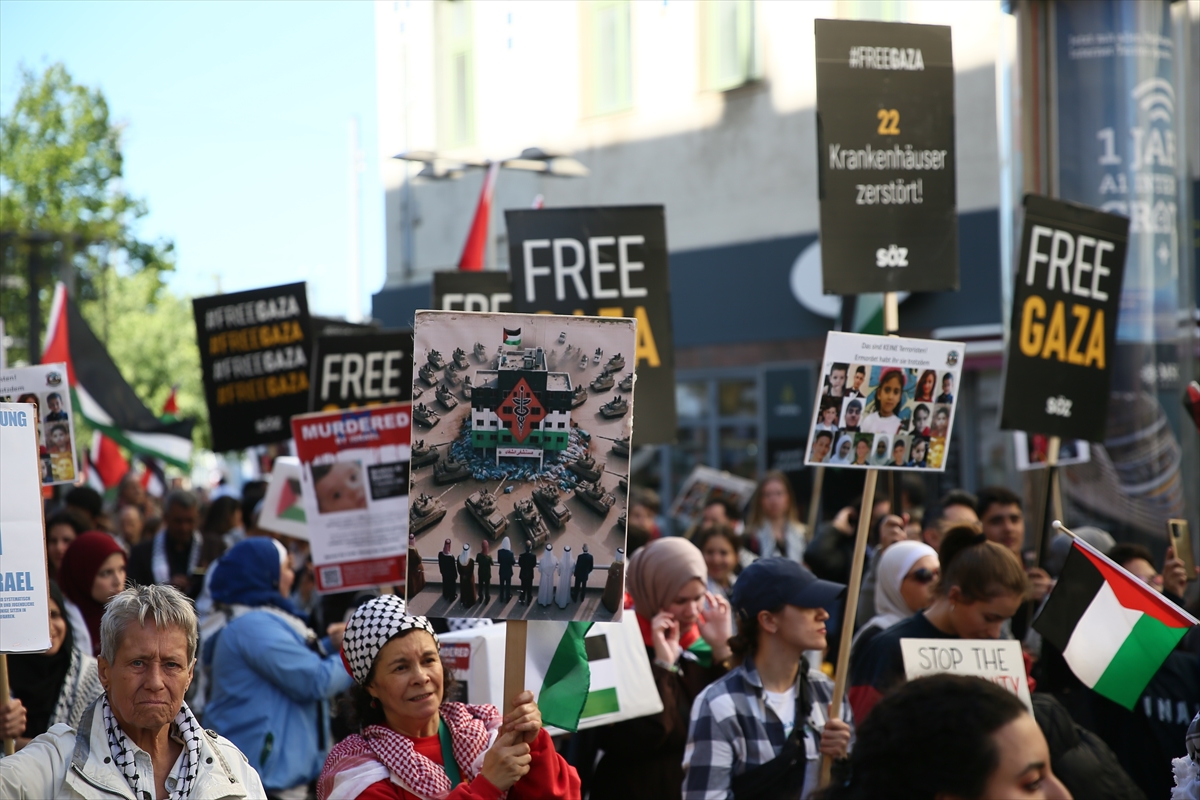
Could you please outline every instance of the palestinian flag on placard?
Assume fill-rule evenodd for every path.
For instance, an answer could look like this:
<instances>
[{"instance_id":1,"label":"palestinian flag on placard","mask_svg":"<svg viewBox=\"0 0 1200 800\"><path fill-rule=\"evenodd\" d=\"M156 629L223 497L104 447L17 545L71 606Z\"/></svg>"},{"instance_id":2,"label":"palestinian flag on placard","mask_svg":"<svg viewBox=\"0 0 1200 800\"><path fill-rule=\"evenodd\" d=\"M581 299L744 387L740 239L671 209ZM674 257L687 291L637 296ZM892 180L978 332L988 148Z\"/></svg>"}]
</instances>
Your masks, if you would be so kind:
<instances>
[{"instance_id":1,"label":"palestinian flag on placard","mask_svg":"<svg viewBox=\"0 0 1200 800\"><path fill-rule=\"evenodd\" d=\"M511 346L518 346L521 344L522 336L522 328L512 329L504 328L504 344Z\"/></svg>"},{"instance_id":2,"label":"palestinian flag on placard","mask_svg":"<svg viewBox=\"0 0 1200 800\"><path fill-rule=\"evenodd\" d=\"M526 671L527 686L540 686L536 699L544 723L568 731L576 731L588 697L591 680L589 661L584 638L593 623L538 621L527 626Z\"/></svg>"},{"instance_id":3,"label":"palestinian flag on placard","mask_svg":"<svg viewBox=\"0 0 1200 800\"><path fill-rule=\"evenodd\" d=\"M302 500L302 489L299 481L289 477L285 481L281 491L276 511L276 517L302 523L306 522L306 515Z\"/></svg>"},{"instance_id":4,"label":"palestinian flag on placard","mask_svg":"<svg viewBox=\"0 0 1200 800\"><path fill-rule=\"evenodd\" d=\"M1033 626L1046 640L1061 650L1064 658L1080 681L1098 693L1131 710L1153 676L1186 632L1199 622L1151 587L1081 540L1075 538L1059 580Z\"/></svg>"},{"instance_id":5,"label":"palestinian flag on placard","mask_svg":"<svg viewBox=\"0 0 1200 800\"><path fill-rule=\"evenodd\" d=\"M86 323L74 303L67 297L64 284L59 283L55 289L42 359L44 363L66 362L73 410L95 428L134 453L156 457L183 469L188 468L192 450L192 421L163 422L146 407L126 381L104 347Z\"/></svg>"}]
</instances>

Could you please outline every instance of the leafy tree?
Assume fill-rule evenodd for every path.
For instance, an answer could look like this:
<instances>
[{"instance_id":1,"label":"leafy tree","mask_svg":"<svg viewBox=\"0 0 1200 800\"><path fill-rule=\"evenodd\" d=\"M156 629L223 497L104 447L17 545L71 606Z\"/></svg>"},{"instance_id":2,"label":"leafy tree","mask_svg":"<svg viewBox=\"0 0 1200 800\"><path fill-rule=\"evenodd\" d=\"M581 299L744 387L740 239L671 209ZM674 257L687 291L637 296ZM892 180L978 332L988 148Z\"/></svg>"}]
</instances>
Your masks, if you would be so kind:
<instances>
[{"instance_id":1,"label":"leafy tree","mask_svg":"<svg viewBox=\"0 0 1200 800\"><path fill-rule=\"evenodd\" d=\"M6 332L14 337L10 361L26 360L40 349L40 342L29 342L30 322L28 312L30 258L36 255L34 281L44 321L54 279L63 279L81 305L98 298L97 284L108 269L121 265L128 274L146 273L158 283L161 273L174 269L174 247L171 241L142 241L135 233L136 222L147 213L145 202L126 193L121 182L123 163L119 127L110 120L108 105L101 91L76 84L64 65L58 62L39 76L29 69L21 69L21 87L11 111L0 116L0 289L0 315L6 319Z\"/></svg>"}]
</instances>

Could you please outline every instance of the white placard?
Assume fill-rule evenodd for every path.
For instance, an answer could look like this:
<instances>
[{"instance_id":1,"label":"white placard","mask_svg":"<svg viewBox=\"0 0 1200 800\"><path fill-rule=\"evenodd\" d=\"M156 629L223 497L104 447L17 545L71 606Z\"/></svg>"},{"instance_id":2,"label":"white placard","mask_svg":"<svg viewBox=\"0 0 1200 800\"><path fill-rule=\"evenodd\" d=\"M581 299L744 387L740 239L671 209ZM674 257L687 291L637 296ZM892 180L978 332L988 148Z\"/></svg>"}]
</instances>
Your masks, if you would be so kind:
<instances>
[{"instance_id":1,"label":"white placard","mask_svg":"<svg viewBox=\"0 0 1200 800\"><path fill-rule=\"evenodd\" d=\"M905 638L900 640L907 679L946 673L979 677L990 681L1017 696L1026 706L1032 715L1033 710L1022 651L1020 643L1014 640L933 639Z\"/></svg>"},{"instance_id":2,"label":"white placard","mask_svg":"<svg viewBox=\"0 0 1200 800\"><path fill-rule=\"evenodd\" d=\"M0 653L40 652L49 648L50 644L45 533L43 516L36 417L37 407L29 403L0 403Z\"/></svg>"},{"instance_id":3,"label":"white placard","mask_svg":"<svg viewBox=\"0 0 1200 800\"><path fill-rule=\"evenodd\" d=\"M1047 455L1049 437L1041 434L1030 435L1023 431L1013 431L1016 466L1019 471L1026 471L1045 468ZM1063 440L1060 444L1059 456L1056 466L1067 466L1090 462L1090 443L1084 440Z\"/></svg>"},{"instance_id":4,"label":"white placard","mask_svg":"<svg viewBox=\"0 0 1200 800\"><path fill-rule=\"evenodd\" d=\"M32 403L36 405L37 435L39 450L39 474L43 485L74 483L79 473L75 441L74 414L67 377L68 373L65 362L6 369L0 372L0 403Z\"/></svg>"},{"instance_id":5,"label":"white placard","mask_svg":"<svg viewBox=\"0 0 1200 800\"><path fill-rule=\"evenodd\" d=\"M965 346L957 342L832 332L828 333L805 464L867 469L923 470L944 471L949 448Z\"/></svg>"},{"instance_id":6,"label":"white placard","mask_svg":"<svg viewBox=\"0 0 1200 800\"><path fill-rule=\"evenodd\" d=\"M289 456L282 456L275 459L258 521L259 528L308 541L309 535L303 493L300 459Z\"/></svg>"}]
</instances>

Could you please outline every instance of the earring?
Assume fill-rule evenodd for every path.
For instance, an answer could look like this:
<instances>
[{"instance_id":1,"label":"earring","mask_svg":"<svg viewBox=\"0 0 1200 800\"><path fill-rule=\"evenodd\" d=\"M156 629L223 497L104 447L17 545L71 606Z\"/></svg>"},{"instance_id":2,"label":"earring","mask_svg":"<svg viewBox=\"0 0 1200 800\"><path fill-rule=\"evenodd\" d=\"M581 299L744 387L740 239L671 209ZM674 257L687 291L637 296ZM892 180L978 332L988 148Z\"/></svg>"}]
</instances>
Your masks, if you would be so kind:
<instances>
[{"instance_id":1,"label":"earring","mask_svg":"<svg viewBox=\"0 0 1200 800\"><path fill-rule=\"evenodd\" d=\"M372 698L370 705L371 709L379 709L379 703L378 698Z\"/></svg>"}]
</instances>

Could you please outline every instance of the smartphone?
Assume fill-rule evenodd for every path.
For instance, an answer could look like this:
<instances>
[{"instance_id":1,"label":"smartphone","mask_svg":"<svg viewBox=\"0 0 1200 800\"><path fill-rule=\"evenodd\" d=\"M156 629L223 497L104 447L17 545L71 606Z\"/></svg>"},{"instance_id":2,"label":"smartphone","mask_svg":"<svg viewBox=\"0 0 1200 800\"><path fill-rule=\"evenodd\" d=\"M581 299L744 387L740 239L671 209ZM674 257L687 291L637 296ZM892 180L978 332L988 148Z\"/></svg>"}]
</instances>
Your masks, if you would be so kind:
<instances>
[{"instance_id":1,"label":"smartphone","mask_svg":"<svg viewBox=\"0 0 1200 800\"><path fill-rule=\"evenodd\" d=\"M1188 528L1188 521L1183 519L1169 519L1167 524L1170 540L1177 557L1183 561L1186 572L1189 578L1195 575L1195 561L1193 553L1192 544Z\"/></svg>"}]
</instances>

